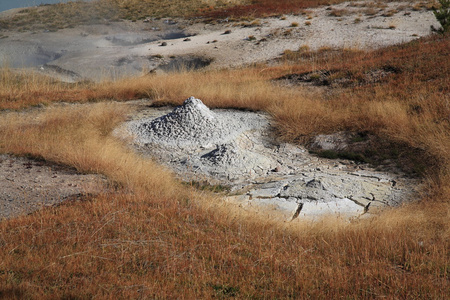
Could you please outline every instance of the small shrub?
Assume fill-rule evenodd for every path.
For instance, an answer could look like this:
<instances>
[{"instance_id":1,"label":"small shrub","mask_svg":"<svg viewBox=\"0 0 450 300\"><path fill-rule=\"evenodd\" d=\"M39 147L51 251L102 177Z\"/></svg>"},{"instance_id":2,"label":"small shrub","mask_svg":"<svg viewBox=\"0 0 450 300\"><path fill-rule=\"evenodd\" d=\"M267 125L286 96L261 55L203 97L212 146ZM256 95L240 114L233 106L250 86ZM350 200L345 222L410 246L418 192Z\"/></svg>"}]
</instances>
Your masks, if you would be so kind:
<instances>
[{"instance_id":1,"label":"small shrub","mask_svg":"<svg viewBox=\"0 0 450 300\"><path fill-rule=\"evenodd\" d=\"M258 26L261 26L261 20L258 19L253 21L250 23L250 26L256 26L254 27Z\"/></svg>"},{"instance_id":2,"label":"small shrub","mask_svg":"<svg viewBox=\"0 0 450 300\"><path fill-rule=\"evenodd\" d=\"M364 10L364 14L369 16L373 16L377 14L378 12L378 10L374 8L368 8Z\"/></svg>"},{"instance_id":3,"label":"small shrub","mask_svg":"<svg viewBox=\"0 0 450 300\"><path fill-rule=\"evenodd\" d=\"M307 45L303 45L299 47L298 52L303 53L301 52L306 52L310 51L310 47Z\"/></svg>"},{"instance_id":4,"label":"small shrub","mask_svg":"<svg viewBox=\"0 0 450 300\"><path fill-rule=\"evenodd\" d=\"M434 9L433 12L436 18L441 25L443 27L437 31L443 33L448 31L450 27L450 0L439 0L439 2L441 6L439 9Z\"/></svg>"},{"instance_id":5,"label":"small shrub","mask_svg":"<svg viewBox=\"0 0 450 300\"><path fill-rule=\"evenodd\" d=\"M418 3L414 4L412 8L414 11L418 11L422 10L423 6L423 3Z\"/></svg>"},{"instance_id":6,"label":"small shrub","mask_svg":"<svg viewBox=\"0 0 450 300\"><path fill-rule=\"evenodd\" d=\"M399 11L395 9L392 9L384 13L383 14L384 17L390 17L399 12Z\"/></svg>"},{"instance_id":7,"label":"small shrub","mask_svg":"<svg viewBox=\"0 0 450 300\"><path fill-rule=\"evenodd\" d=\"M291 25L291 27L298 27L299 25L299 23L297 22L292 22Z\"/></svg>"},{"instance_id":8,"label":"small shrub","mask_svg":"<svg viewBox=\"0 0 450 300\"><path fill-rule=\"evenodd\" d=\"M310 21L306 21L305 24L306 26L310 26L311 24L311 22Z\"/></svg>"},{"instance_id":9,"label":"small shrub","mask_svg":"<svg viewBox=\"0 0 450 300\"><path fill-rule=\"evenodd\" d=\"M286 30L281 34L286 37L286 36L290 36L292 33L292 28L287 30Z\"/></svg>"},{"instance_id":10,"label":"small shrub","mask_svg":"<svg viewBox=\"0 0 450 300\"><path fill-rule=\"evenodd\" d=\"M343 9L332 9L330 13L329 14L330 16L339 17L341 17L349 14L351 13L347 10Z\"/></svg>"}]
</instances>

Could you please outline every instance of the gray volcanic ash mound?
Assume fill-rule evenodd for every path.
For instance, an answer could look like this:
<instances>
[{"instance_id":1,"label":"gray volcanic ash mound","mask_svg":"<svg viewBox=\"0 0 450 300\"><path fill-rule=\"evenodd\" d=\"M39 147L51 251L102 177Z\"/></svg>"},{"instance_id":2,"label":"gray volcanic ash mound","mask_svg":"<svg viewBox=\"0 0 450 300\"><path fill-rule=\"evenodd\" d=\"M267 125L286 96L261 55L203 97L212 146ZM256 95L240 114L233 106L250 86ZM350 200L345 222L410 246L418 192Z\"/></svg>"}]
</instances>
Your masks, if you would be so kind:
<instances>
[{"instance_id":1,"label":"gray volcanic ash mound","mask_svg":"<svg viewBox=\"0 0 450 300\"><path fill-rule=\"evenodd\" d=\"M190 147L211 147L216 144L221 144L233 139L241 133L249 128L243 118L234 116L232 117L226 114L217 114L213 112L198 99L190 97L181 105L168 114L153 120L145 120L135 125L132 130L138 137L138 141L143 144L153 143L162 144L167 146Z\"/></svg>"}]
</instances>

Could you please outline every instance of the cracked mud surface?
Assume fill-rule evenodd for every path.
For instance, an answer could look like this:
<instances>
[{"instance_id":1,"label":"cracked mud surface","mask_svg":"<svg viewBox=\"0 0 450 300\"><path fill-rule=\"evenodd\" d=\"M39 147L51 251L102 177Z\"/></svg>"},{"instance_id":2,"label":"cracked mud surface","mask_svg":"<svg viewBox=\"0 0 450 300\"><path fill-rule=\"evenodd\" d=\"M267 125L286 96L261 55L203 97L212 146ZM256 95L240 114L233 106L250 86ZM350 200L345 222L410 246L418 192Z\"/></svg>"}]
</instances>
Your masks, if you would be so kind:
<instances>
[{"instance_id":1,"label":"cracked mud surface","mask_svg":"<svg viewBox=\"0 0 450 300\"><path fill-rule=\"evenodd\" d=\"M337 214L345 216L355 216L376 211L386 207L396 206L412 199L419 186L419 180L407 177L403 174L377 171L365 164L359 164L346 160L331 160L313 156L303 147L287 143L278 143L272 132L270 118L267 114L218 109L209 111L204 114L211 118L226 120L247 120L246 128L235 135L232 139L216 140L212 143L207 142L194 146L181 140L177 143L167 144L165 136L161 141L144 137L152 135L152 127L148 126L141 130L136 130L138 124L150 124L155 121L166 120L168 115L173 117L172 109L148 109L143 111L118 132L123 135L133 135L135 138L133 146L142 154L153 158L174 170L181 180L188 182L192 181L214 185L225 185L231 189L227 199L244 205L263 206L291 215L301 206L300 217L314 217L326 214ZM199 129L190 122L203 122L194 118L185 118L175 123L178 127L183 126L186 131L193 130L193 137ZM173 111L183 111L182 105ZM227 127L226 123L217 122L222 126ZM174 139L178 134L174 131Z\"/></svg>"}]
</instances>

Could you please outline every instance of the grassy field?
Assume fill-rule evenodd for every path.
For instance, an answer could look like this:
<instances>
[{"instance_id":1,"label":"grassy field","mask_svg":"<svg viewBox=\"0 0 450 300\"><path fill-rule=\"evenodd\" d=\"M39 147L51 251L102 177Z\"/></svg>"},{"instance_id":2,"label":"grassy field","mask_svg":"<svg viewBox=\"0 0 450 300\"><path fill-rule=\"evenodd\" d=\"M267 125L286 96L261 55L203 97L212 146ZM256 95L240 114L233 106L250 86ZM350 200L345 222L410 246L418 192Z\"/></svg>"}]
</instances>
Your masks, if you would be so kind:
<instances>
[{"instance_id":1,"label":"grassy field","mask_svg":"<svg viewBox=\"0 0 450 300\"><path fill-rule=\"evenodd\" d=\"M311 53L306 47L285 53L280 65L216 71L179 73L160 76L151 75L114 82L62 84L37 75L18 74L6 68L0 74L0 153L31 156L75 167L80 171L105 174L111 182L111 188L95 196L88 195L81 200L42 210L30 215L0 222L0 298L21 299L83 299L248 298L258 299L289 298L335 299L340 298L359 299L384 297L390 299L446 299L450 293L450 167L449 34L425 38L406 44L373 51L322 49ZM268 212L249 212L221 201L221 196L180 184L169 171L137 155L110 134L131 112L124 101L146 97L155 100L157 105L179 104L190 95L200 98L209 106L268 111L276 121L276 129L281 139L304 144L311 136L344 130L371 133L404 151L390 154L396 159L413 164L414 175L423 177L425 186L418 200L398 208L387 210L371 218L350 221L327 218L313 224L300 219L290 223L280 222ZM309 88L299 85L286 86L278 84L277 78L319 70L332 70L327 88ZM58 107L50 104L62 101L84 104Z\"/></svg>"}]
</instances>

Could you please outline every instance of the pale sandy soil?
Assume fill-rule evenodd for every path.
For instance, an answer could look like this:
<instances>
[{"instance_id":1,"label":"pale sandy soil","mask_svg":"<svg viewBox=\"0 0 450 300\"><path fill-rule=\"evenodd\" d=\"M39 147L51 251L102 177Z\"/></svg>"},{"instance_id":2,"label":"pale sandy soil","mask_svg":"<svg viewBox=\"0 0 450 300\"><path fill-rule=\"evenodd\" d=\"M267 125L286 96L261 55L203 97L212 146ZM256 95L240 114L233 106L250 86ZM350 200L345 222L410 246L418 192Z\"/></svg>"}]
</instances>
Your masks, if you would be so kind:
<instances>
[{"instance_id":1,"label":"pale sandy soil","mask_svg":"<svg viewBox=\"0 0 450 300\"><path fill-rule=\"evenodd\" d=\"M212 61L209 68L237 67L259 62L266 62L278 57L286 50L295 50L304 45L313 50L323 47L362 49L375 48L410 41L431 33L430 26L440 27L432 12L423 10L413 11L411 3L391 2L384 8L377 8L374 15L368 15L365 7L357 7L357 3L345 3L333 6L313 9L302 15L290 15L274 18L259 19L252 22L231 22L220 20L214 24L195 23L191 21L169 19L114 23L107 25L84 26L52 32L1 32L6 38L0 39L0 60L14 67L28 66L66 81L74 81L86 79L97 80L107 77L117 77L143 74L153 70L170 69L172 65L181 62L203 66L202 59ZM345 11L344 16L336 17L329 14L337 9ZM394 10L399 11L387 17L388 12Z\"/></svg>"}]
</instances>

